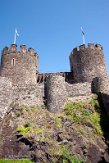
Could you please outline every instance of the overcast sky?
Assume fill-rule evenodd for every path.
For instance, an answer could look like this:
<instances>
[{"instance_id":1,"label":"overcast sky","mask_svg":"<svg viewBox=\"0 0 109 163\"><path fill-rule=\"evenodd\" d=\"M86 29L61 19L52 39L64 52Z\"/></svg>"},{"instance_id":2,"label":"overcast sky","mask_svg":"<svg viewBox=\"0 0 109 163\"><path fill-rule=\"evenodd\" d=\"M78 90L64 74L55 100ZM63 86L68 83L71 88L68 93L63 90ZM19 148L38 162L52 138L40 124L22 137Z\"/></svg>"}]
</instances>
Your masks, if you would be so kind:
<instances>
[{"instance_id":1,"label":"overcast sky","mask_svg":"<svg viewBox=\"0 0 109 163\"><path fill-rule=\"evenodd\" d=\"M16 27L19 33L19 37L17 39L18 48L22 44L26 44L28 48L32 46L39 55L39 72L57 72L68 71L70 70L69 63L69 54L73 48L82 44L81 25L85 33L86 44L89 42L99 43L103 46L105 58L109 73L109 0L0 0L0 21L1 19L0 26L0 52L6 46L10 46L14 40L14 31Z\"/></svg>"}]
</instances>

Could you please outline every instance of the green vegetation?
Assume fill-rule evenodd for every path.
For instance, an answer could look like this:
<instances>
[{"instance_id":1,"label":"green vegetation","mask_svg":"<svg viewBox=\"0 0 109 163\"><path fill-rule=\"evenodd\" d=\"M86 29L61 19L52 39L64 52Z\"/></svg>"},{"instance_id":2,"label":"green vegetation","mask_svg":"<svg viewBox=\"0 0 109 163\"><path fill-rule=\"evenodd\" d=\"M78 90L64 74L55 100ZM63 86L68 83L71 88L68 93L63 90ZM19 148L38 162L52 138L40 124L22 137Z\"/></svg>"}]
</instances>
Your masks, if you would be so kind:
<instances>
[{"instance_id":1,"label":"green vegetation","mask_svg":"<svg viewBox=\"0 0 109 163\"><path fill-rule=\"evenodd\" d=\"M71 103L73 102L68 102L65 107L65 114L66 114L69 121L74 121L74 123L81 125L87 126L92 128L94 133L98 135L102 135L102 131L100 123L100 106L98 101L97 96L94 96L90 102L89 103L85 102L77 102Z\"/></svg>"},{"instance_id":2,"label":"green vegetation","mask_svg":"<svg viewBox=\"0 0 109 163\"><path fill-rule=\"evenodd\" d=\"M36 128L36 133L39 134L43 134L44 130L44 128Z\"/></svg>"},{"instance_id":3,"label":"green vegetation","mask_svg":"<svg viewBox=\"0 0 109 163\"><path fill-rule=\"evenodd\" d=\"M58 114L50 113L45 109L39 107L33 106L29 107L23 106L18 107L21 109L16 109L15 116L17 111L17 113L21 115L17 117L17 124L18 126L17 131L21 132L21 133L29 139L29 138L33 137L35 142L36 141L40 143L45 142L46 153L48 154L51 160L51 162L55 163L58 158L60 163L84 163L85 161L80 156L73 153L74 152L69 149L73 147L69 144L70 140L70 136L69 135L73 133L77 133L77 136L81 136L83 139L86 150L88 147L89 143L95 143L96 145L96 140L102 136L103 134L103 125L106 124L105 117L104 118L102 113L101 115L101 110L97 96L94 96L90 101L82 102L67 102L65 106L64 112ZM58 130L60 131L59 136L57 134ZM70 126L72 130L73 131L70 131L69 127ZM43 148L41 152L43 153ZM67 124L69 125L68 127ZM107 135L108 137L108 132Z\"/></svg>"},{"instance_id":4,"label":"green vegetation","mask_svg":"<svg viewBox=\"0 0 109 163\"><path fill-rule=\"evenodd\" d=\"M71 153L67 145L60 145L61 153L60 152L61 158L61 162L64 163L84 163L86 162L82 159L77 158L77 156L72 154Z\"/></svg>"},{"instance_id":5,"label":"green vegetation","mask_svg":"<svg viewBox=\"0 0 109 163\"><path fill-rule=\"evenodd\" d=\"M18 124L17 131L22 133L25 136L31 136L32 134L36 135L34 134L43 134L41 133L45 130L44 129L39 127L39 126L36 125L36 119L40 116L38 116L41 109L41 106L33 106L29 107L24 105L21 106L17 105L15 105L15 111L14 110L15 116L18 120L19 118L19 122L21 123ZM17 109L16 107L17 106Z\"/></svg>"},{"instance_id":6,"label":"green vegetation","mask_svg":"<svg viewBox=\"0 0 109 163\"><path fill-rule=\"evenodd\" d=\"M31 125L28 121L24 126L26 128L31 127Z\"/></svg>"},{"instance_id":7,"label":"green vegetation","mask_svg":"<svg viewBox=\"0 0 109 163\"><path fill-rule=\"evenodd\" d=\"M17 160L10 160L6 159L2 159L1 158L0 163L33 163L31 160L27 159L23 159L19 160L21 159Z\"/></svg>"},{"instance_id":8,"label":"green vegetation","mask_svg":"<svg viewBox=\"0 0 109 163\"><path fill-rule=\"evenodd\" d=\"M17 130L18 131L22 133L22 134L26 136L28 133L29 132L31 132L32 128L30 127L21 126L23 127L18 127Z\"/></svg>"},{"instance_id":9,"label":"green vegetation","mask_svg":"<svg viewBox=\"0 0 109 163\"><path fill-rule=\"evenodd\" d=\"M71 103L73 102L68 102L65 107L65 112L69 120L72 121L73 120L77 122L80 122L81 118L81 114L80 109L81 111L84 107L84 103L82 102L77 102Z\"/></svg>"},{"instance_id":10,"label":"green vegetation","mask_svg":"<svg viewBox=\"0 0 109 163\"><path fill-rule=\"evenodd\" d=\"M15 114L15 118L17 118L25 114L26 113L33 114L33 113L37 112L37 110L41 109L45 109L44 108L43 104L42 106L35 105L37 106L33 105L34 106L29 106L29 107L25 105L21 105L21 106L17 103L12 102L10 105L10 107L14 109L13 111Z\"/></svg>"},{"instance_id":11,"label":"green vegetation","mask_svg":"<svg viewBox=\"0 0 109 163\"><path fill-rule=\"evenodd\" d=\"M62 127L62 119L60 117L56 116L55 117L55 124L60 127Z\"/></svg>"},{"instance_id":12,"label":"green vegetation","mask_svg":"<svg viewBox=\"0 0 109 163\"><path fill-rule=\"evenodd\" d=\"M101 109L100 108L99 99L98 101L98 96L93 96L91 102L90 100L90 104L94 107L96 111L100 113Z\"/></svg>"}]
</instances>

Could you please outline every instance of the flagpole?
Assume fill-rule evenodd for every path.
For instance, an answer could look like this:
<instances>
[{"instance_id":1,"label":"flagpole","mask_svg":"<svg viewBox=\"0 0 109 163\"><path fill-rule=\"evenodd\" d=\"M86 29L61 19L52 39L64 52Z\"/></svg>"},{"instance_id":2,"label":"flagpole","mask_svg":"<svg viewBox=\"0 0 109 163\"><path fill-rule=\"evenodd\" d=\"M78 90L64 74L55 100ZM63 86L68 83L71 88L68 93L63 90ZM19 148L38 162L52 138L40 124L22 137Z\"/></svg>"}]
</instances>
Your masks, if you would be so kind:
<instances>
[{"instance_id":1,"label":"flagpole","mask_svg":"<svg viewBox=\"0 0 109 163\"><path fill-rule=\"evenodd\" d=\"M83 34L82 33L83 43L84 45L85 43L85 38Z\"/></svg>"},{"instance_id":2,"label":"flagpole","mask_svg":"<svg viewBox=\"0 0 109 163\"><path fill-rule=\"evenodd\" d=\"M85 44L85 34L82 27L81 28L82 36L83 44Z\"/></svg>"},{"instance_id":3,"label":"flagpole","mask_svg":"<svg viewBox=\"0 0 109 163\"><path fill-rule=\"evenodd\" d=\"M15 29L14 42L15 45L16 43L17 36L19 36L18 31L17 33L17 29Z\"/></svg>"},{"instance_id":4,"label":"flagpole","mask_svg":"<svg viewBox=\"0 0 109 163\"><path fill-rule=\"evenodd\" d=\"M16 44L16 30L15 28L14 40L14 44Z\"/></svg>"}]
</instances>

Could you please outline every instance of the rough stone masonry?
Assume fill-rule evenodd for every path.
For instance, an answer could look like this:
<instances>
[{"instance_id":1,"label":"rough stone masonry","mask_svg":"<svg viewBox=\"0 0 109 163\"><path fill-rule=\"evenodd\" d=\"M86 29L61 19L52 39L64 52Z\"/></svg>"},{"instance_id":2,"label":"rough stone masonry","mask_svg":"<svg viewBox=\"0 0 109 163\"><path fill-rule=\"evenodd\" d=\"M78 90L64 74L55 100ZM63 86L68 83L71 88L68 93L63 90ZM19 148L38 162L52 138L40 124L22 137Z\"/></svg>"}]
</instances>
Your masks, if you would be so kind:
<instances>
[{"instance_id":1,"label":"rough stone masonry","mask_svg":"<svg viewBox=\"0 0 109 163\"><path fill-rule=\"evenodd\" d=\"M17 45L12 43L11 48L5 47L2 52L0 70L0 117L2 117L6 112L11 104L11 103L16 102L22 105L29 105L27 106L36 105L47 105L48 110L55 113L63 111L65 103L69 100L82 99L89 96L93 93L104 92L108 92L109 88L108 87L108 79L102 46L98 44L94 44L90 43L87 47L84 45L79 46L79 48L74 48L70 55L70 64L71 72L64 72L39 74L38 69L38 54L34 52L34 48L29 48L27 51L26 45L21 45L20 50L17 50Z\"/></svg>"}]
</instances>

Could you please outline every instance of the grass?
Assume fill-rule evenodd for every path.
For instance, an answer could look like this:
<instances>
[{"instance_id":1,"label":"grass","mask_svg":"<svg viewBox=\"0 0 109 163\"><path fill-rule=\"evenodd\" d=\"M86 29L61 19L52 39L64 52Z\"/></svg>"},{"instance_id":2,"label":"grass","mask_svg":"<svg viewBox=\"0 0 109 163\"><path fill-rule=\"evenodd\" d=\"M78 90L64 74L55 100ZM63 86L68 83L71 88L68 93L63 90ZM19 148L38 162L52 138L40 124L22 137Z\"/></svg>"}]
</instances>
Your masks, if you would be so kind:
<instances>
[{"instance_id":1,"label":"grass","mask_svg":"<svg viewBox=\"0 0 109 163\"><path fill-rule=\"evenodd\" d=\"M32 128L30 127L21 126L23 127L19 127L18 126L17 131L26 136L28 133L29 132L31 132Z\"/></svg>"},{"instance_id":2,"label":"grass","mask_svg":"<svg viewBox=\"0 0 109 163\"><path fill-rule=\"evenodd\" d=\"M36 128L36 133L39 134L43 134L44 132L44 128Z\"/></svg>"},{"instance_id":3,"label":"grass","mask_svg":"<svg viewBox=\"0 0 109 163\"><path fill-rule=\"evenodd\" d=\"M55 115L55 122L56 126L62 127L62 119L61 118L57 116L57 118Z\"/></svg>"},{"instance_id":4,"label":"grass","mask_svg":"<svg viewBox=\"0 0 109 163\"><path fill-rule=\"evenodd\" d=\"M91 102L90 100L90 104L94 107L96 111L100 113L100 105L97 94L96 96L93 96Z\"/></svg>"},{"instance_id":5,"label":"grass","mask_svg":"<svg viewBox=\"0 0 109 163\"><path fill-rule=\"evenodd\" d=\"M97 96L93 96L95 97L92 97L92 99L89 103L85 102L77 102L71 103L73 102L68 102L65 107L65 113L69 121L74 121L74 123L90 127L92 128L94 133L97 135L102 135L102 129L100 123L101 118L100 115L100 106L98 101Z\"/></svg>"},{"instance_id":6,"label":"grass","mask_svg":"<svg viewBox=\"0 0 109 163\"><path fill-rule=\"evenodd\" d=\"M11 160L6 159L2 159L1 158L0 163L33 163L31 160L27 159L23 159L19 160L21 159L17 160L13 160L9 159Z\"/></svg>"},{"instance_id":7,"label":"grass","mask_svg":"<svg viewBox=\"0 0 109 163\"><path fill-rule=\"evenodd\" d=\"M85 160L79 158L75 155L71 154L71 153L68 146L66 145L60 145L61 153L60 152L61 158L61 162L64 163L85 163Z\"/></svg>"},{"instance_id":8,"label":"grass","mask_svg":"<svg viewBox=\"0 0 109 163\"><path fill-rule=\"evenodd\" d=\"M67 131L69 132L67 129L67 125L64 125L64 120L70 124L70 126L79 134L77 135L81 135L88 140L86 144L86 146L89 142L94 141L92 142L96 143L96 141L95 137L98 137L102 135L102 131L100 123L101 121L100 112L100 108L97 96L95 98L94 96L90 102L73 102L75 103L69 102L68 101L62 114L57 114L49 113L45 110L37 107L36 106L32 106L29 108L25 106L21 106L19 111L18 109L17 111L18 115L17 119L19 120L17 131L21 132L22 134L28 138L33 137L35 138L35 141L40 142L46 142L50 145L49 150L47 147L47 152L51 157L55 161L54 157L57 156L60 160L60 162L65 163L81 163L86 162L80 158L72 153L69 149L67 145L63 144L62 146L63 142L59 143L55 134L55 129L57 132L57 129L62 132L61 138L62 140L66 139ZM2 162L4 163L8 163L9 162ZM22 162L22 163L26 163L27 162ZM9 163L13 163L12 161ZM19 116L20 113L20 118ZM20 161L22 160L17 160Z\"/></svg>"}]
</instances>

